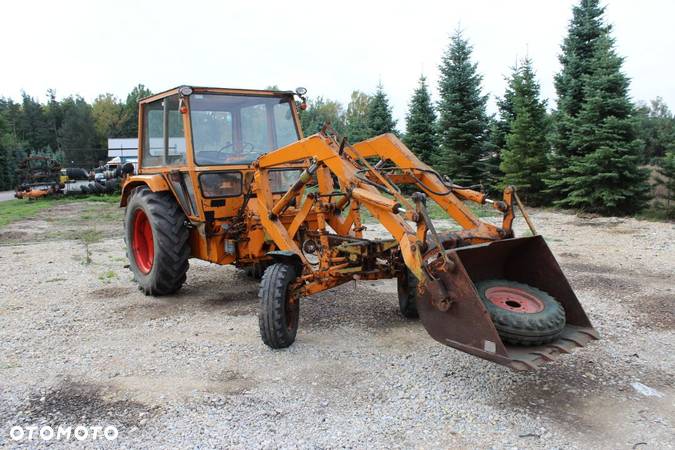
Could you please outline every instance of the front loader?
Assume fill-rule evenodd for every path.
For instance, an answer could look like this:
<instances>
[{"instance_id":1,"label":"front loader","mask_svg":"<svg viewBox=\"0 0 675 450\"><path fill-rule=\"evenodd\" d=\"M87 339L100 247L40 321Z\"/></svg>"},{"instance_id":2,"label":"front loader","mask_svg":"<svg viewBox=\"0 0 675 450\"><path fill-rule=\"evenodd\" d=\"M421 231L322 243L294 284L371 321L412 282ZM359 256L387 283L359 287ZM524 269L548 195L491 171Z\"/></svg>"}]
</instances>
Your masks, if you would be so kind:
<instances>
[{"instance_id":1,"label":"front loader","mask_svg":"<svg viewBox=\"0 0 675 450\"><path fill-rule=\"evenodd\" d=\"M139 118L139 171L125 179L121 205L126 206L125 235L131 268L141 290L150 296L176 293L185 280L191 256L218 264L233 264L261 277L259 322L262 341L272 348L286 348L294 342L298 328L301 298L310 302L312 295L352 280L397 279L400 313L409 318L419 317L431 337L446 345L518 370L533 369L598 337L544 239L537 235L513 187L506 188L502 200L489 200L484 193L456 185L419 160L397 137L389 133L352 145L327 125L313 136L303 137L296 108L304 106L304 90L291 92L181 87L141 100ZM428 215L427 202L434 201L462 229L440 233ZM392 239L374 240L364 238L363 210L386 228ZM504 216L500 227L481 220L471 212L468 202L491 206ZM511 227L517 207L533 230L533 236L516 238Z\"/></svg>"}]
</instances>

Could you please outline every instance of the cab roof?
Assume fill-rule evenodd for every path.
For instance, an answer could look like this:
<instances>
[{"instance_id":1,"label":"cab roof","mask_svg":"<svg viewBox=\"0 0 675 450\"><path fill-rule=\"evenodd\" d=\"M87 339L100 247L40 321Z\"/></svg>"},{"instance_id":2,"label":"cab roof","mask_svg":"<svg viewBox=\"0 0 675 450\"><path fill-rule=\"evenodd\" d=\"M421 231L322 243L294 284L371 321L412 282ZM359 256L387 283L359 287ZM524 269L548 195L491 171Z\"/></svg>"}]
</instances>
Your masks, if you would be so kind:
<instances>
[{"instance_id":1,"label":"cab roof","mask_svg":"<svg viewBox=\"0 0 675 450\"><path fill-rule=\"evenodd\" d=\"M242 89L234 88L201 87L186 85L182 85L171 89L157 93L147 97L142 98L138 103L146 103L154 101L173 95L178 94L180 89L187 87L191 88L194 93L210 93L221 94L244 95L275 96L292 96L296 93L292 91L270 90Z\"/></svg>"}]
</instances>

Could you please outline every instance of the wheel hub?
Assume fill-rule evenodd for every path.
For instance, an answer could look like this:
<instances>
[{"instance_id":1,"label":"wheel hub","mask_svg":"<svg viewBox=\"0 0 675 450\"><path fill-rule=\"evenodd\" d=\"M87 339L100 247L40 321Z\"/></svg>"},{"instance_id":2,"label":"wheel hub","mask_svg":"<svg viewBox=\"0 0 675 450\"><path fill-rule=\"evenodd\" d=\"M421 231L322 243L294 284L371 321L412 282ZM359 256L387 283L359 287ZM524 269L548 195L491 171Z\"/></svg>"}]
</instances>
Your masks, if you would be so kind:
<instances>
[{"instance_id":1,"label":"wheel hub","mask_svg":"<svg viewBox=\"0 0 675 450\"><path fill-rule=\"evenodd\" d=\"M141 272L145 274L149 273L152 269L154 257L154 243L151 225L145 212L141 209L137 209L134 214L132 240L132 251L136 265Z\"/></svg>"},{"instance_id":2,"label":"wheel hub","mask_svg":"<svg viewBox=\"0 0 675 450\"><path fill-rule=\"evenodd\" d=\"M485 296L491 303L500 308L518 313L531 314L537 313L543 311L544 307L543 302L534 295L524 290L512 287L503 286L491 287L485 291Z\"/></svg>"}]
</instances>

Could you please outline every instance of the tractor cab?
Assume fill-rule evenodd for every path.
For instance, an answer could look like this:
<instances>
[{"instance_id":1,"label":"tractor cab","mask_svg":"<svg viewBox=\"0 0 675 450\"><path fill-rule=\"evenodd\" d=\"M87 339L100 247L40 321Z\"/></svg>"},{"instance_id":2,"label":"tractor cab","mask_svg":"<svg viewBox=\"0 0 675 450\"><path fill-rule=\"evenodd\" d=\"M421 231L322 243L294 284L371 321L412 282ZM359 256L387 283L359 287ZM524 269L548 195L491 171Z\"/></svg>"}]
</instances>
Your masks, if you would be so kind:
<instances>
[{"instance_id":1,"label":"tractor cab","mask_svg":"<svg viewBox=\"0 0 675 450\"><path fill-rule=\"evenodd\" d=\"M302 136L295 108L293 92L238 90L182 87L141 101L141 108L143 131L141 168L145 171L158 167L179 166L190 164L203 167L218 166L250 165L258 156L297 141Z\"/></svg>"},{"instance_id":2,"label":"tractor cab","mask_svg":"<svg viewBox=\"0 0 675 450\"><path fill-rule=\"evenodd\" d=\"M170 190L190 222L212 233L222 232L223 227L229 227L232 218L243 211L254 176L253 162L262 155L296 142L303 137L296 106L296 96L304 103L304 88L298 88L297 92L284 91L207 88L181 86L139 101L139 151L138 174L128 178L123 192L122 205L126 204L129 195L136 186L148 185L151 189ZM284 164L268 174L274 196L284 194L307 165L304 159L290 164ZM203 248L196 256L220 263L232 259L221 249L208 251L210 240L197 240L195 248Z\"/></svg>"}]
</instances>

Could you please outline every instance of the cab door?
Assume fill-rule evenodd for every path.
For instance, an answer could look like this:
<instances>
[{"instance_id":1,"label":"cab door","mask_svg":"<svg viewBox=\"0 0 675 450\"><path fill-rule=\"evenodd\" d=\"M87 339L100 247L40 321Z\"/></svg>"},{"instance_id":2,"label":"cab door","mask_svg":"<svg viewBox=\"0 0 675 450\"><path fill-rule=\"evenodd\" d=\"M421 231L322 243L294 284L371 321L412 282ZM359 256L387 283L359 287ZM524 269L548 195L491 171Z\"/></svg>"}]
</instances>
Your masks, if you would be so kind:
<instances>
[{"instance_id":1,"label":"cab door","mask_svg":"<svg viewBox=\"0 0 675 450\"><path fill-rule=\"evenodd\" d=\"M191 156L191 139L189 133L189 125L185 98L177 93L142 105L143 142L141 142L142 154L141 162L143 173L160 173L164 174L177 201L185 213L191 220L198 221L202 220L203 215L200 206L196 201Z\"/></svg>"}]
</instances>

